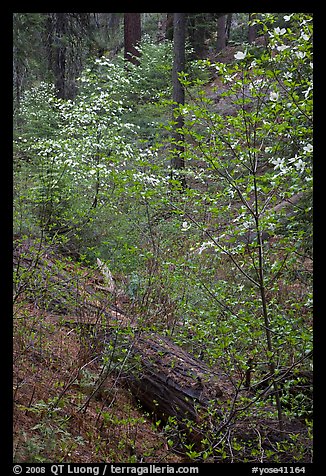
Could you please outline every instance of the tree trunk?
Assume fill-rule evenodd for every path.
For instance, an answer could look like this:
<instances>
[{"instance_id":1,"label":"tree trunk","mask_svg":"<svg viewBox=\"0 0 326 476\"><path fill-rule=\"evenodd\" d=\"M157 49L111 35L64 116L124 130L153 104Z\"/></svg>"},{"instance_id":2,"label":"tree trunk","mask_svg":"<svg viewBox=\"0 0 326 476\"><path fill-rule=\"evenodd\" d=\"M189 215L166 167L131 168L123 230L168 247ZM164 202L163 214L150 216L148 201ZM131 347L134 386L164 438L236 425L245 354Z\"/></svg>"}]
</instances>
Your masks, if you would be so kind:
<instances>
[{"instance_id":1,"label":"tree trunk","mask_svg":"<svg viewBox=\"0 0 326 476\"><path fill-rule=\"evenodd\" d=\"M14 107L19 109L20 101L23 89L24 77L26 72L26 68L23 63L19 60L18 55L16 52L17 48L14 48L13 61L13 73L14 95Z\"/></svg>"},{"instance_id":2,"label":"tree trunk","mask_svg":"<svg viewBox=\"0 0 326 476\"><path fill-rule=\"evenodd\" d=\"M173 20L174 14L172 13L167 13L166 19L165 30L165 38L168 40L172 41L173 39Z\"/></svg>"},{"instance_id":3,"label":"tree trunk","mask_svg":"<svg viewBox=\"0 0 326 476\"><path fill-rule=\"evenodd\" d=\"M124 13L124 56L126 60L136 65L139 65L139 59L140 53L137 47L140 43L141 39L141 20L140 13Z\"/></svg>"},{"instance_id":4,"label":"tree trunk","mask_svg":"<svg viewBox=\"0 0 326 476\"><path fill-rule=\"evenodd\" d=\"M253 43L255 41L256 37L256 25L252 25L251 22L253 20L254 16L252 13L249 13L249 18L248 35L248 41L249 43Z\"/></svg>"},{"instance_id":5,"label":"tree trunk","mask_svg":"<svg viewBox=\"0 0 326 476\"><path fill-rule=\"evenodd\" d=\"M171 161L172 170L177 170L184 169L184 158L183 156L184 148L182 144L183 139L183 135L180 131L184 124L183 116L177 112L179 105L184 105L185 95L184 88L179 79L179 75L185 68L185 36L186 20L185 13L174 13L174 27L173 31L174 41L174 56L172 76L173 92L172 98L174 103L173 110L173 116L175 123L173 137L174 141L173 145L174 149L174 155ZM174 178L180 178L183 189L185 185L184 178L177 176L181 174L175 174Z\"/></svg>"},{"instance_id":6,"label":"tree trunk","mask_svg":"<svg viewBox=\"0 0 326 476\"><path fill-rule=\"evenodd\" d=\"M227 15L223 15L218 18L217 23L217 51L218 53L222 51L226 46L227 43L226 28Z\"/></svg>"},{"instance_id":7,"label":"tree trunk","mask_svg":"<svg viewBox=\"0 0 326 476\"><path fill-rule=\"evenodd\" d=\"M208 21L209 21L207 13L187 13L187 31L189 39L194 51L193 57L196 59L201 58L205 58L206 54L206 48L205 43L207 27Z\"/></svg>"},{"instance_id":8,"label":"tree trunk","mask_svg":"<svg viewBox=\"0 0 326 476\"><path fill-rule=\"evenodd\" d=\"M233 14L232 13L228 13L227 15L226 26L226 44L230 43L229 42L230 34L231 31L232 17Z\"/></svg>"},{"instance_id":9,"label":"tree trunk","mask_svg":"<svg viewBox=\"0 0 326 476\"><path fill-rule=\"evenodd\" d=\"M55 75L55 86L58 92L58 98L66 98L66 87L65 89L66 81L66 50L67 50L65 37L66 33L66 13L56 13L55 30L56 34L55 43L54 73Z\"/></svg>"}]
</instances>

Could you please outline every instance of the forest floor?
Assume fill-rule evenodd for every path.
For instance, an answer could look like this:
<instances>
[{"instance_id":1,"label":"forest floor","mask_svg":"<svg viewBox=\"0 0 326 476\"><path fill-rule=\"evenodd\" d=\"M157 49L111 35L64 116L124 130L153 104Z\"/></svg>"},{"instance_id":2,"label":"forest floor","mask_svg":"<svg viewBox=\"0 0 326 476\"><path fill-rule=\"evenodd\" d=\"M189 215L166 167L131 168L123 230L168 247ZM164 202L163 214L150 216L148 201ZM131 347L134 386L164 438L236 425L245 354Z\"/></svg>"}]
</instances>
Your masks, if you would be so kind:
<instances>
[{"instance_id":1,"label":"forest floor","mask_svg":"<svg viewBox=\"0 0 326 476\"><path fill-rule=\"evenodd\" d=\"M126 295L117 295L112 307L112 298L105 290L103 279L98 271L73 263L49 247L43 249L34 256L35 248L30 242L15 254L15 264L20 267L22 279L27 266L30 274L17 298L14 309L14 357L13 380L14 402L14 462L69 462L73 463L108 462L121 462L182 463L191 461L184 451L180 451L165 432L159 421L141 406L114 372L109 374L99 389L96 388L100 378L101 335L94 340L80 331L84 327L102 328L98 318L105 313L106 325L132 326L136 325L134 317L130 319L120 311L126 307ZM268 411L263 419L259 414L256 421L252 414L244 417L233 427L238 439L248 440L257 432L259 438L264 438L262 457L268 447L278 447L277 422L273 416L268 416ZM285 430L296 437L309 453L310 442L305 425L298 421L288 421ZM72 290L67 283L79 283L78 297L73 297ZM282 461L291 461L292 455L284 454Z\"/></svg>"},{"instance_id":2,"label":"forest floor","mask_svg":"<svg viewBox=\"0 0 326 476\"><path fill-rule=\"evenodd\" d=\"M106 305L105 291L98 291L96 282L103 280L97 271L74 265L68 260L59 255L60 270L55 266L59 262L55 250L42 249L42 257L29 248L32 243L25 244L23 259L21 254L16 255L20 269L33 268L26 284L29 290L33 287L32 276L39 261L41 275L34 276L38 288L43 286L42 297L33 295L26 298L27 291L20 294L14 306L14 358L13 379L14 401L14 459L18 462L77 462L81 463L98 462L180 462L184 459L170 449L166 437L150 415L144 411L130 393L113 374L109 375L97 393L92 395L99 373L99 367L92 344L82 336L76 323L86 325L95 325L98 321L99 313L95 303L100 296L104 309ZM73 274L78 269L79 274L77 279L81 287L81 294L89 296L83 302L79 299L77 304L70 294L66 302L64 295L67 290L67 281L73 282L77 277ZM47 286L50 295L48 307L44 307L44 290ZM93 310L83 308L86 300L92 301ZM124 319L122 315L115 311L113 321ZM53 282L53 276L59 276L59 282ZM123 306L123 298L121 302L115 301L115 305ZM74 310L75 305L80 308Z\"/></svg>"},{"instance_id":3,"label":"forest floor","mask_svg":"<svg viewBox=\"0 0 326 476\"><path fill-rule=\"evenodd\" d=\"M100 392L88 401L88 397L93 390L98 370L96 362L88 361L87 354L81 347L80 338L75 329L62 325L55 314L38 309L34 304L24 304L15 317L14 342L14 419L15 461L24 462L76 462L80 463L99 462L180 462L184 459L170 450L166 438L149 415L142 410L128 390L112 375L108 376ZM26 335L35 336L35 341L29 344ZM21 325L24 320L24 331L25 335L21 335Z\"/></svg>"}]
</instances>

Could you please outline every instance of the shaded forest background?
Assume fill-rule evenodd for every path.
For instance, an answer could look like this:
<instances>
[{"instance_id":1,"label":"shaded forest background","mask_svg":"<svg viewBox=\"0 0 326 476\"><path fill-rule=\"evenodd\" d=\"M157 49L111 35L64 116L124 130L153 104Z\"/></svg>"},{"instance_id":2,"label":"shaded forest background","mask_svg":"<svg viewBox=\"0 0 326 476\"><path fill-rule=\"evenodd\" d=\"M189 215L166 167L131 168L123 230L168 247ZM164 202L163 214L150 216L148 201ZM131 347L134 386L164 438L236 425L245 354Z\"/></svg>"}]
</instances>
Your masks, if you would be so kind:
<instances>
[{"instance_id":1,"label":"shaded forest background","mask_svg":"<svg viewBox=\"0 0 326 476\"><path fill-rule=\"evenodd\" d=\"M15 13L13 18L14 204L14 454L17 462L312 462L312 299L313 255L312 216L312 17L309 13L261 13ZM180 398L179 405L165 405L166 398ZM206 391L217 384L215 395Z\"/></svg>"}]
</instances>

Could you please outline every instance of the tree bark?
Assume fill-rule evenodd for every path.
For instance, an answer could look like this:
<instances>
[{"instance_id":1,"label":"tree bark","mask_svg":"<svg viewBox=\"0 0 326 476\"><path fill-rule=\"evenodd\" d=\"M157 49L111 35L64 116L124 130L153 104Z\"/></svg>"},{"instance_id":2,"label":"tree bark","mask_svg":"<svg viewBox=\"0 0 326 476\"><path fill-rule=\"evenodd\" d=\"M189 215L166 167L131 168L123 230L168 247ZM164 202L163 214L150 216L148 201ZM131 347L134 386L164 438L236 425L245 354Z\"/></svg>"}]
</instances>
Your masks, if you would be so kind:
<instances>
[{"instance_id":1,"label":"tree bark","mask_svg":"<svg viewBox=\"0 0 326 476\"><path fill-rule=\"evenodd\" d=\"M217 51L218 53L222 51L226 46L227 43L226 28L227 15L223 15L218 18L217 23Z\"/></svg>"},{"instance_id":2,"label":"tree bark","mask_svg":"<svg viewBox=\"0 0 326 476\"><path fill-rule=\"evenodd\" d=\"M253 20L254 16L252 13L249 13L249 18L248 35L248 41L249 43L253 43L255 41L256 37L256 25L253 25L249 23Z\"/></svg>"},{"instance_id":3,"label":"tree bark","mask_svg":"<svg viewBox=\"0 0 326 476\"><path fill-rule=\"evenodd\" d=\"M140 43L141 39L141 20L140 13L124 13L124 56L126 60L135 65L139 65L139 59L140 53L137 47Z\"/></svg>"},{"instance_id":4,"label":"tree bark","mask_svg":"<svg viewBox=\"0 0 326 476\"><path fill-rule=\"evenodd\" d=\"M175 344L168 338L156 334L136 332L133 339L127 336L119 336L117 347L125 350L128 345L130 352L128 360L124 364L121 374L134 395L142 404L145 408L153 412L157 417L165 421L171 416L176 418L180 424L184 418L198 422L199 414L208 409L210 402L214 401L214 406L221 405L226 396L227 391L223 384L223 377L215 372L205 364ZM126 347L126 341L130 342Z\"/></svg>"},{"instance_id":5,"label":"tree bark","mask_svg":"<svg viewBox=\"0 0 326 476\"><path fill-rule=\"evenodd\" d=\"M173 18L174 14L172 13L167 13L165 28L165 38L168 40L172 41L173 39Z\"/></svg>"},{"instance_id":6,"label":"tree bark","mask_svg":"<svg viewBox=\"0 0 326 476\"><path fill-rule=\"evenodd\" d=\"M206 54L206 49L205 42L207 29L207 25L209 21L208 14L206 13L187 13L187 29L188 37L193 48L194 52L193 57L197 59L200 58L205 58Z\"/></svg>"},{"instance_id":7,"label":"tree bark","mask_svg":"<svg viewBox=\"0 0 326 476\"><path fill-rule=\"evenodd\" d=\"M55 86L58 92L58 97L66 99L66 87L65 89L66 81L66 46L65 42L66 28L67 27L66 23L66 13L55 13L56 17L55 30L56 34L55 49L54 68L55 78Z\"/></svg>"},{"instance_id":8,"label":"tree bark","mask_svg":"<svg viewBox=\"0 0 326 476\"><path fill-rule=\"evenodd\" d=\"M228 46L230 35L231 30L232 18L233 14L232 13L228 13L227 15L226 26L226 43Z\"/></svg>"},{"instance_id":9,"label":"tree bark","mask_svg":"<svg viewBox=\"0 0 326 476\"><path fill-rule=\"evenodd\" d=\"M174 13L174 27L173 31L174 41L174 56L172 76L173 92L172 98L174 103L173 110L173 117L175 122L173 136L174 155L171 161L172 170L177 170L184 169L185 164L183 155L184 149L182 142L184 137L180 130L184 126L184 121L182 115L178 113L178 108L180 105L184 105L185 97L184 87L179 80L179 75L185 68L185 38L186 18L185 13ZM181 177L182 188L185 186L184 178ZM179 178L177 173L175 178Z\"/></svg>"}]
</instances>

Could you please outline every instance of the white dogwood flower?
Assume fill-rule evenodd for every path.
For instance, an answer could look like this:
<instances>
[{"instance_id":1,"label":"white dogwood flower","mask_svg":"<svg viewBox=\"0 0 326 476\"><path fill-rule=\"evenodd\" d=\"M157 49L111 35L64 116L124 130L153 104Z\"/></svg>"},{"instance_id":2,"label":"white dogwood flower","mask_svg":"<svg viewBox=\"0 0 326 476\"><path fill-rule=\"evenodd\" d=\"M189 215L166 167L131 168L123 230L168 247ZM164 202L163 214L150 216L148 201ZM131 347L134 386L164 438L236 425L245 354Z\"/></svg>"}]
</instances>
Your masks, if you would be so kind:
<instances>
[{"instance_id":1,"label":"white dogwood flower","mask_svg":"<svg viewBox=\"0 0 326 476\"><path fill-rule=\"evenodd\" d=\"M279 93L274 91L271 91L270 94L269 98L270 100L276 102L274 101L278 101L279 97Z\"/></svg>"},{"instance_id":2,"label":"white dogwood flower","mask_svg":"<svg viewBox=\"0 0 326 476\"><path fill-rule=\"evenodd\" d=\"M276 47L277 50L282 52L283 51L290 48L288 45L280 45Z\"/></svg>"},{"instance_id":3,"label":"white dogwood flower","mask_svg":"<svg viewBox=\"0 0 326 476\"><path fill-rule=\"evenodd\" d=\"M238 60L241 60L245 58L247 53L248 52L244 52L238 51L238 52L234 54L234 58Z\"/></svg>"},{"instance_id":4,"label":"white dogwood flower","mask_svg":"<svg viewBox=\"0 0 326 476\"><path fill-rule=\"evenodd\" d=\"M286 29L285 28L281 28L277 27L275 28L274 29L274 33L278 35L282 35L286 33Z\"/></svg>"},{"instance_id":5,"label":"white dogwood flower","mask_svg":"<svg viewBox=\"0 0 326 476\"><path fill-rule=\"evenodd\" d=\"M311 153L313 151L313 147L312 144L308 143L307 145L303 147L303 150L307 153Z\"/></svg>"}]
</instances>

